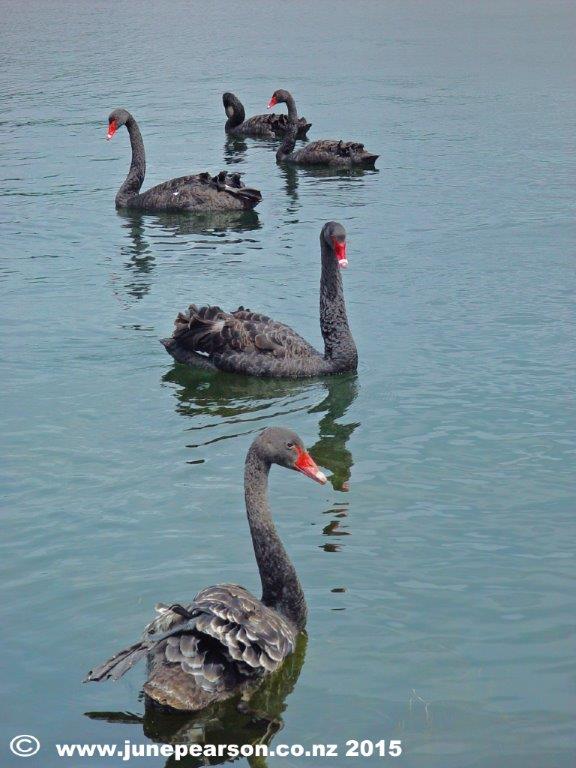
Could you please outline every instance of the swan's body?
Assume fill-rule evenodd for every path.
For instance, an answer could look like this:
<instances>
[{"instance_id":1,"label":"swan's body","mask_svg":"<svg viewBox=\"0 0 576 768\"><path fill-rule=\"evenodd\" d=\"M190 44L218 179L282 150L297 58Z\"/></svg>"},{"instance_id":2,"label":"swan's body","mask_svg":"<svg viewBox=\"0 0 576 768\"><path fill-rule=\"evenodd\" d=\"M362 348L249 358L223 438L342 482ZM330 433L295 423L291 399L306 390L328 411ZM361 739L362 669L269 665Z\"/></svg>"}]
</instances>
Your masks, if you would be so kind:
<instances>
[{"instance_id":1,"label":"swan's body","mask_svg":"<svg viewBox=\"0 0 576 768\"><path fill-rule=\"evenodd\" d=\"M262 138L275 138L285 136L290 129L290 122L287 115L271 113L258 115L245 119L245 111L241 102L234 94L227 92L222 97L224 106L228 119L225 125L225 129L228 134L236 136L246 136ZM304 139L311 126L304 117L297 120L297 138Z\"/></svg>"},{"instance_id":2,"label":"swan's body","mask_svg":"<svg viewBox=\"0 0 576 768\"><path fill-rule=\"evenodd\" d=\"M290 93L284 90L276 90L271 99L268 106L270 107L280 103L287 103L289 128L281 145L277 151L276 156L278 162L288 162L303 165L309 165L332 166L340 168L345 168L355 166L372 167L377 159L378 155L368 152L362 143L327 139L311 142L301 149L295 150L298 126L298 118L296 106L293 98Z\"/></svg>"},{"instance_id":3,"label":"swan's body","mask_svg":"<svg viewBox=\"0 0 576 768\"><path fill-rule=\"evenodd\" d=\"M348 265L345 255L346 244L344 227L336 222L329 222L323 227L320 238L322 259L320 295L320 323L325 345L324 355L319 352L287 325L241 307L233 312L225 312L218 307L198 307L191 305L187 312L177 315L173 337L162 341L167 350L177 361L194 366L263 377L284 378L302 378L356 370L358 361L357 352L348 324L339 267Z\"/></svg>"},{"instance_id":4,"label":"swan's body","mask_svg":"<svg viewBox=\"0 0 576 768\"><path fill-rule=\"evenodd\" d=\"M323 484L327 480L314 463L296 434L283 428L268 428L255 439L247 455L245 469L245 493L247 514L262 584L262 599L258 600L247 590L234 584L223 584L203 589L190 604L161 605L157 607L158 616L147 626L139 642L121 651L88 674L87 681L116 680L144 657L148 657L148 678L143 691L156 703L180 710L195 711L258 686L263 676L276 670L295 649L297 637L306 625L307 611L304 595L294 568L281 542L271 517L267 499L268 474L272 463L295 469Z\"/></svg>"},{"instance_id":5,"label":"swan's body","mask_svg":"<svg viewBox=\"0 0 576 768\"><path fill-rule=\"evenodd\" d=\"M292 142L288 141L280 147L277 153L277 157L280 162L288 162L303 165L311 165L332 166L342 168L357 166L372 167L379 156L366 151L363 144L355 142L347 142L340 140L330 140L326 139L313 142L297 150L291 151Z\"/></svg>"},{"instance_id":6,"label":"swan's body","mask_svg":"<svg viewBox=\"0 0 576 768\"><path fill-rule=\"evenodd\" d=\"M145 175L146 167L144 144L138 125L132 115L122 108L112 112L109 118L108 139L112 137L120 126L125 125L129 133L132 152L132 160L128 175L117 193L115 201L116 208L156 212L162 211L173 212L211 212L251 210L262 200L259 190L245 187L237 174L230 174L224 171L213 177L208 172L175 178L155 186L140 194Z\"/></svg>"},{"instance_id":7,"label":"swan's body","mask_svg":"<svg viewBox=\"0 0 576 768\"><path fill-rule=\"evenodd\" d=\"M283 725L283 714L287 705L286 699L294 689L305 659L307 636L302 632L298 637L295 651L289 656L276 672L262 678L261 683L253 692L246 692L240 703L232 698L202 710L175 713L173 709L160 708L148 696L144 702L144 714L138 715L123 711L91 711L85 713L90 719L113 724L130 725L141 725L144 737L158 744L190 745L197 744L219 744L225 732L229 743L241 745L270 744ZM187 768L198 768L206 763L202 757L193 759L188 757L181 764ZM215 759L208 760L210 765L227 762L226 757ZM136 743L142 740L132 734L131 742ZM174 768L174 763L169 759L167 768Z\"/></svg>"}]
</instances>

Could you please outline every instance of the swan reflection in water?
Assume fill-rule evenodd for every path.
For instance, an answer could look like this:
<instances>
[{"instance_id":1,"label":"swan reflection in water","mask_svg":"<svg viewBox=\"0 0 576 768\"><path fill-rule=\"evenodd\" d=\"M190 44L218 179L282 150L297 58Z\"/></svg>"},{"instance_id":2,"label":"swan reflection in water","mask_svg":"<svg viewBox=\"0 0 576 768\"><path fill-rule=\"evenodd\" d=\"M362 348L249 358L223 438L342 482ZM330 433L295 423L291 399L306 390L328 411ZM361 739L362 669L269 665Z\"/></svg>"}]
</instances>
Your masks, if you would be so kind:
<instances>
[{"instance_id":1,"label":"swan reflection in water","mask_svg":"<svg viewBox=\"0 0 576 768\"><path fill-rule=\"evenodd\" d=\"M229 165L243 164L247 161L247 157L249 146L247 139L244 137L228 135L224 144L223 154L225 163ZM275 163L274 156L282 140L253 136L249 138L251 146L265 149L269 151L271 155L271 162ZM299 145L304 145L308 142L308 138L300 139L299 137L298 141Z\"/></svg>"},{"instance_id":2,"label":"swan reflection in water","mask_svg":"<svg viewBox=\"0 0 576 768\"><path fill-rule=\"evenodd\" d=\"M154 271L156 259L152 246L154 239L165 234L182 237L193 235L200 235L219 238L230 232L246 233L260 229L261 224L256 211L212 213L190 213L186 214L162 213L148 214L136 211L119 210L117 213L128 236L127 240L121 247L121 257L125 267L131 275L130 281L122 287L128 296L137 300L141 299L149 293L151 286L150 274Z\"/></svg>"},{"instance_id":3,"label":"swan reflection in water","mask_svg":"<svg viewBox=\"0 0 576 768\"><path fill-rule=\"evenodd\" d=\"M123 226L128 231L129 239L121 248L121 256L125 267L131 274L131 280L123 286L127 294L138 301L148 294L151 284L148 275L154 270L155 258L150 245L145 236L144 217L140 214L118 213L124 219Z\"/></svg>"},{"instance_id":4,"label":"swan reflection in water","mask_svg":"<svg viewBox=\"0 0 576 768\"><path fill-rule=\"evenodd\" d=\"M224 146L223 157L224 155L224 162L229 165L241 164L246 162L248 146L246 139L242 137L227 136Z\"/></svg>"},{"instance_id":5,"label":"swan reflection in water","mask_svg":"<svg viewBox=\"0 0 576 768\"><path fill-rule=\"evenodd\" d=\"M345 168L314 166L298 166L294 164L284 163L278 167L284 182L284 186L287 196L295 203L299 198L299 186L302 182L307 183L310 179L315 186L315 190L323 190L318 185L318 181L332 184L336 183L339 190L344 191L354 191L364 178L379 173L378 169L368 169L360 167Z\"/></svg>"},{"instance_id":6,"label":"swan reflection in water","mask_svg":"<svg viewBox=\"0 0 576 768\"><path fill-rule=\"evenodd\" d=\"M347 446L349 439L361 422L353 422L346 424L341 424L338 420L343 418L358 395L357 374L340 377L334 377L325 382L328 392L323 401L309 410L310 414L323 414L319 421L319 439L309 450L319 464L330 470L332 474L329 480L335 490L348 491L353 463L353 457Z\"/></svg>"},{"instance_id":7,"label":"swan reflection in water","mask_svg":"<svg viewBox=\"0 0 576 768\"><path fill-rule=\"evenodd\" d=\"M286 699L292 692L298 680L306 654L307 637L303 632L299 638L294 652L276 672L264 678L262 685L247 698L236 698L214 705L196 713L186 713L164 710L146 698L144 716L129 714L125 712L87 712L86 717L115 724L141 725L145 737L156 743L180 745L246 745L271 744L273 738L283 727L282 716L286 708ZM165 764L166 768L193 768L197 766L223 764L238 759L226 756L211 756L194 757L189 755L178 760L171 756ZM263 757L247 758L251 768L263 768L267 763ZM130 737L132 744L138 744L138 738Z\"/></svg>"},{"instance_id":8,"label":"swan reflection in water","mask_svg":"<svg viewBox=\"0 0 576 768\"><path fill-rule=\"evenodd\" d=\"M319 379L299 380L263 379L223 373L211 373L176 364L163 377L163 383L170 385L177 402L175 411L193 420L187 431L195 435L187 447L198 449L219 441L256 433L276 419L288 424L292 413L307 412L318 416L318 440L309 450L316 462L332 473L328 480L336 491L348 491L354 458L347 445L359 422L341 423L358 394L358 381L356 373ZM324 398L318 402L320 394Z\"/></svg>"}]
</instances>

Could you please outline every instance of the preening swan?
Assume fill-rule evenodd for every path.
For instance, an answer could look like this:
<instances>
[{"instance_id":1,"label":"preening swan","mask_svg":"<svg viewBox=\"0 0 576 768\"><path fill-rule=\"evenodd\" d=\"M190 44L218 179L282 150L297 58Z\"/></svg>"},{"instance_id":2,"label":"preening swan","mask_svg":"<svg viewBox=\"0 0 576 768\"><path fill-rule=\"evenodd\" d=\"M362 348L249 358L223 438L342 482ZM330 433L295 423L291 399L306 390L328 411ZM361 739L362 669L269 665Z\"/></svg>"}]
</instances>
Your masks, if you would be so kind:
<instances>
[{"instance_id":1,"label":"preening swan","mask_svg":"<svg viewBox=\"0 0 576 768\"><path fill-rule=\"evenodd\" d=\"M227 133L234 136L245 136L265 138L284 137L290 128L290 121L288 115L272 113L256 115L245 120L245 110L238 97L227 91L222 98L226 114L228 119L224 127ZM301 139L306 138L307 133L311 126L304 117L297 120L297 138Z\"/></svg>"}]
</instances>

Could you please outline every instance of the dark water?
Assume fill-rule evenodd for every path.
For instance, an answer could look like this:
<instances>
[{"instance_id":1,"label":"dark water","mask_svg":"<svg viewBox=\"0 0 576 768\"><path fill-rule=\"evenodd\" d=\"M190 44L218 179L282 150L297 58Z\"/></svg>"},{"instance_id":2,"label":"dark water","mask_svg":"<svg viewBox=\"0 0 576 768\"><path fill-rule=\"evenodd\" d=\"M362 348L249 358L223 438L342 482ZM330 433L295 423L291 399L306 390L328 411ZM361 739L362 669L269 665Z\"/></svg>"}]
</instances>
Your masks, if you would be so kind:
<instances>
[{"instance_id":1,"label":"dark water","mask_svg":"<svg viewBox=\"0 0 576 768\"><path fill-rule=\"evenodd\" d=\"M267 424L287 424L299 432L332 479L324 489L280 469L273 472L271 492L279 528L301 576L311 608L305 664L279 683L264 708L285 743L340 742L350 739L403 739L405 768L569 767L574 762L574 237L574 3L498 2L139 3L119 2L3 2L0 54L3 408L2 444L6 477L1 549L3 706L1 765L23 765L6 750L10 737L29 732L43 741L43 751L26 765L59 766L53 742L118 742L170 737L159 727L109 713L143 714L140 669L114 685L80 685L91 665L136 638L157 600L187 600L202 586L229 580L258 588L243 506L242 465L252 435ZM175 313L191 301L250 306L294 324L307 338L318 343L318 230L330 218L347 226L350 264L344 286L361 360L359 376L304 383L274 383L195 374L174 367L156 339L169 333ZM238 168L265 196L256 216L212 221L118 215L112 201L130 161L127 135L104 142L107 114L117 106L129 107L141 124L149 160L148 185L185 172ZM310 136L360 139L381 156L376 173L327 177L277 168L270 142L225 143L221 92L233 89L251 114L261 112L275 87L290 87L313 127ZM235 715L229 732L247 740L270 737L268 725ZM275 766L306 765L311 761L276 758ZM92 720L84 712L108 712Z\"/></svg>"}]
</instances>

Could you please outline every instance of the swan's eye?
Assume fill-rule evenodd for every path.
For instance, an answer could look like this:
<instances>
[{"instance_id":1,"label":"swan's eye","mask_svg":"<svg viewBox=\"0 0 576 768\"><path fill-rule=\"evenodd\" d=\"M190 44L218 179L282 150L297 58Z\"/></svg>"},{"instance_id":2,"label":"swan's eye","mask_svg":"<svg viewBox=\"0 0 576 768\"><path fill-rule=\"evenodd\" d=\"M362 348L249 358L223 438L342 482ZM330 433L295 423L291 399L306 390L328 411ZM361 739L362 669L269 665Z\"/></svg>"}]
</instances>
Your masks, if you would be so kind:
<instances>
[{"instance_id":1,"label":"swan's eye","mask_svg":"<svg viewBox=\"0 0 576 768\"><path fill-rule=\"evenodd\" d=\"M286 445L287 448L289 449L293 449L295 446L296 445L292 442L288 442Z\"/></svg>"}]
</instances>

